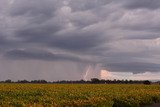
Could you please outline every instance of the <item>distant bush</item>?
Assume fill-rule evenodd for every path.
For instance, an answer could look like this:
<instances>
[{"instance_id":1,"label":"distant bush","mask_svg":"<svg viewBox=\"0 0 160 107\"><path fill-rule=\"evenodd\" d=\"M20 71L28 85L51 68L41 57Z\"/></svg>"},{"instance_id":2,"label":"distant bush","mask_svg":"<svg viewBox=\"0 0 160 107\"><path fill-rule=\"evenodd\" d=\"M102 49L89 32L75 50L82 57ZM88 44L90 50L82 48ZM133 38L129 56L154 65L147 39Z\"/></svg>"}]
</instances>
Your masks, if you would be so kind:
<instances>
[{"instance_id":1,"label":"distant bush","mask_svg":"<svg viewBox=\"0 0 160 107\"><path fill-rule=\"evenodd\" d=\"M11 83L13 82L9 79L4 81L6 82L4 83Z\"/></svg>"},{"instance_id":2,"label":"distant bush","mask_svg":"<svg viewBox=\"0 0 160 107\"><path fill-rule=\"evenodd\" d=\"M94 84L99 83L100 83L100 80L97 78L92 78L91 81L91 83L96 83Z\"/></svg>"},{"instance_id":3,"label":"distant bush","mask_svg":"<svg viewBox=\"0 0 160 107\"><path fill-rule=\"evenodd\" d=\"M152 83L148 80L147 80L143 82L143 84L148 85L150 85Z\"/></svg>"}]
</instances>

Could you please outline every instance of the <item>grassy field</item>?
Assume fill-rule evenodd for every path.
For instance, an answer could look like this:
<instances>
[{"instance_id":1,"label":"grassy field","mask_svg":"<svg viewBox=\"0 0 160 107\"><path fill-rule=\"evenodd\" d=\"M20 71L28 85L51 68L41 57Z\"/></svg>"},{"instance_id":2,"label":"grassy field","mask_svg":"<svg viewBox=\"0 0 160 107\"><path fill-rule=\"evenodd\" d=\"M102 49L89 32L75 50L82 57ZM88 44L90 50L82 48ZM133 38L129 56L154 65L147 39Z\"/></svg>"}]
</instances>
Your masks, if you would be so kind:
<instances>
[{"instance_id":1,"label":"grassy field","mask_svg":"<svg viewBox=\"0 0 160 107\"><path fill-rule=\"evenodd\" d=\"M72 107L141 107L142 105L146 105L154 103L160 102L160 85L130 85L102 84L0 84L0 106L5 107L67 107L65 106Z\"/></svg>"}]
</instances>

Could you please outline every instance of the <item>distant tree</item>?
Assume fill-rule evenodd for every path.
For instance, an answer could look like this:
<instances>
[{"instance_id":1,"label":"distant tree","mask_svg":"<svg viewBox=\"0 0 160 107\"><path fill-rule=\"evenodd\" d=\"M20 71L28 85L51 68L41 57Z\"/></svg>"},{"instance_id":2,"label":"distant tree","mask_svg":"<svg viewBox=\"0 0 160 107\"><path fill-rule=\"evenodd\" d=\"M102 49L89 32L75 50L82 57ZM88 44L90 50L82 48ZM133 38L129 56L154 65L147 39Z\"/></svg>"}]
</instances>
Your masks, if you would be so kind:
<instances>
[{"instance_id":1,"label":"distant tree","mask_svg":"<svg viewBox=\"0 0 160 107\"><path fill-rule=\"evenodd\" d=\"M130 83L129 82L127 79L123 82L126 84Z\"/></svg>"},{"instance_id":2,"label":"distant tree","mask_svg":"<svg viewBox=\"0 0 160 107\"><path fill-rule=\"evenodd\" d=\"M47 83L47 81L45 80L40 80L41 83Z\"/></svg>"},{"instance_id":3,"label":"distant tree","mask_svg":"<svg viewBox=\"0 0 160 107\"><path fill-rule=\"evenodd\" d=\"M96 83L94 84L100 83L100 80L97 78L92 78L91 81L91 83Z\"/></svg>"},{"instance_id":4,"label":"distant tree","mask_svg":"<svg viewBox=\"0 0 160 107\"><path fill-rule=\"evenodd\" d=\"M133 84L133 80L129 80L129 84Z\"/></svg>"},{"instance_id":5,"label":"distant tree","mask_svg":"<svg viewBox=\"0 0 160 107\"><path fill-rule=\"evenodd\" d=\"M82 80L76 82L82 83L85 83L85 80L81 79Z\"/></svg>"},{"instance_id":6,"label":"distant tree","mask_svg":"<svg viewBox=\"0 0 160 107\"><path fill-rule=\"evenodd\" d=\"M148 80L146 80L142 83L146 85L150 85L152 83Z\"/></svg>"},{"instance_id":7,"label":"distant tree","mask_svg":"<svg viewBox=\"0 0 160 107\"><path fill-rule=\"evenodd\" d=\"M99 81L101 82L99 83L101 83L105 84L106 82L107 81L103 79Z\"/></svg>"},{"instance_id":8,"label":"distant tree","mask_svg":"<svg viewBox=\"0 0 160 107\"><path fill-rule=\"evenodd\" d=\"M9 79L5 80L5 83L11 83L13 82Z\"/></svg>"},{"instance_id":9,"label":"distant tree","mask_svg":"<svg viewBox=\"0 0 160 107\"><path fill-rule=\"evenodd\" d=\"M31 83L47 83L47 81L45 80L32 80Z\"/></svg>"},{"instance_id":10,"label":"distant tree","mask_svg":"<svg viewBox=\"0 0 160 107\"><path fill-rule=\"evenodd\" d=\"M18 80L17 83L29 83L29 81L25 80Z\"/></svg>"}]
</instances>

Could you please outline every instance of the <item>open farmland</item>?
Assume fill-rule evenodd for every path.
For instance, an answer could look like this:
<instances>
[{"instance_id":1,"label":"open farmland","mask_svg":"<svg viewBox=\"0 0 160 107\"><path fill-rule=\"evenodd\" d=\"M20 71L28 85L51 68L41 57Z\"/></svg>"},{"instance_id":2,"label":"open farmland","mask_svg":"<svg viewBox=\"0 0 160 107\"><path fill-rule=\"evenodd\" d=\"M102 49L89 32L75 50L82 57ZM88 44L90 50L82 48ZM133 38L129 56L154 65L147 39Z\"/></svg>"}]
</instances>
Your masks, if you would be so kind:
<instances>
[{"instance_id":1,"label":"open farmland","mask_svg":"<svg viewBox=\"0 0 160 107\"><path fill-rule=\"evenodd\" d=\"M88 107L92 106L103 107L140 107L144 105L148 105L154 103L159 103L160 101L160 85L125 85L119 84L121 85L115 84L0 84L0 106L5 107L45 107L62 107L66 106L79 107Z\"/></svg>"}]
</instances>

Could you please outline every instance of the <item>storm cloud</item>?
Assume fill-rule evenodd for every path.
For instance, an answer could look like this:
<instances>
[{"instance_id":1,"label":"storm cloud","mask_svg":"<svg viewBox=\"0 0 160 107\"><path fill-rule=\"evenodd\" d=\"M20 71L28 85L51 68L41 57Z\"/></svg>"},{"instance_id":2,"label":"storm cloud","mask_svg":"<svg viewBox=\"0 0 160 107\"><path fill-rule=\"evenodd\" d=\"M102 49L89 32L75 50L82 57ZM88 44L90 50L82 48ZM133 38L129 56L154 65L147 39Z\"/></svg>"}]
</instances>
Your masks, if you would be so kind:
<instances>
[{"instance_id":1,"label":"storm cloud","mask_svg":"<svg viewBox=\"0 0 160 107\"><path fill-rule=\"evenodd\" d=\"M141 73L145 71L152 71L154 68L154 71L159 72L160 66L160 64L148 63L137 62L129 63L125 63L121 62L123 63L112 63L107 65L106 68L109 70L119 71L128 72L129 71L135 73Z\"/></svg>"},{"instance_id":2,"label":"storm cloud","mask_svg":"<svg viewBox=\"0 0 160 107\"><path fill-rule=\"evenodd\" d=\"M42 78L50 80L59 80L64 79L68 72L69 75L65 79L82 79L88 68L92 67L92 71L93 71L89 77L97 75L98 78L98 70L106 69L110 72L130 72L134 74L147 72L156 73L160 73L160 30L160 4L159 0L93 0L21 0L1 0L0 3L0 60L1 71L0 72L3 78L12 78L10 71L17 75L23 75L22 78L31 79L24 75L30 75L36 79ZM47 69L46 71L42 71L41 67ZM54 68L48 66L48 62L51 66L53 64ZM41 73L37 76L34 76L37 72ZM5 62L5 66L3 66L2 62ZM30 64L36 65L37 66L28 65ZM29 69L27 71L26 65ZM39 71L35 70L39 68ZM46 72L45 76L43 72ZM16 75L15 77L12 79L16 79ZM50 76L48 79L47 75ZM23 72L23 68L25 68Z\"/></svg>"},{"instance_id":3,"label":"storm cloud","mask_svg":"<svg viewBox=\"0 0 160 107\"><path fill-rule=\"evenodd\" d=\"M154 9L152 10L157 9L160 7L160 1L158 0L144 0L138 1L140 0L128 1L126 0L126 4L124 4L127 8L132 9L136 9L141 8L152 9L150 10Z\"/></svg>"}]
</instances>

